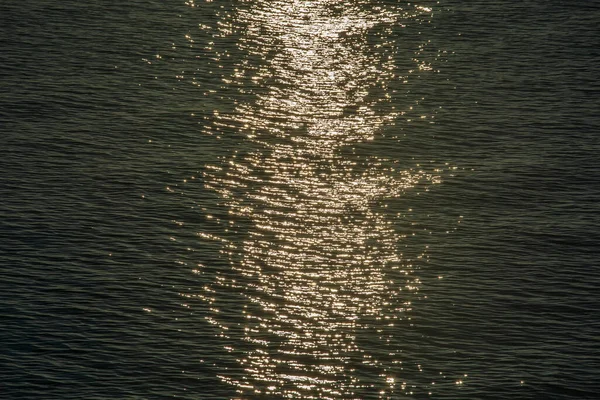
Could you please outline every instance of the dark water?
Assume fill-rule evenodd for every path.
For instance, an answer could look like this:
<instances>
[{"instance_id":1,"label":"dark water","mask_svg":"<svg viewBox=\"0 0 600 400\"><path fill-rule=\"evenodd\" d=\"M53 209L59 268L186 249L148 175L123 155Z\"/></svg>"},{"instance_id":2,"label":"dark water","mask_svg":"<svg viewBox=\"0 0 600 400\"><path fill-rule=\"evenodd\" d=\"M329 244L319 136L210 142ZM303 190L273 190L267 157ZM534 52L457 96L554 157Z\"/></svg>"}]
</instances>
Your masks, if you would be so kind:
<instances>
[{"instance_id":1,"label":"dark water","mask_svg":"<svg viewBox=\"0 0 600 400\"><path fill-rule=\"evenodd\" d=\"M600 389L599 207L600 7L593 2L531 1L348 1L161 1L97 2L5 1L0 7L0 399L252 399L256 398L347 399L595 399Z\"/></svg>"}]
</instances>

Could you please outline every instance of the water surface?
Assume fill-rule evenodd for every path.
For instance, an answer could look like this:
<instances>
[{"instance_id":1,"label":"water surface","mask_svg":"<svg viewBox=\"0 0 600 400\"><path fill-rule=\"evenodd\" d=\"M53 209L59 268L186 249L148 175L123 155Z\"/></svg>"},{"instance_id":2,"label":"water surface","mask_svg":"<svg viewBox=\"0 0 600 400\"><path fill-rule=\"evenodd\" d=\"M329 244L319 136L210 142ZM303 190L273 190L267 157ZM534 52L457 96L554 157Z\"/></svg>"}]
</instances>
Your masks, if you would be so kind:
<instances>
[{"instance_id":1,"label":"water surface","mask_svg":"<svg viewBox=\"0 0 600 400\"><path fill-rule=\"evenodd\" d=\"M0 132L2 143L0 191L0 390L7 399L301 398L594 399L598 390L598 227L598 37L599 7L555 1L440 2L334 1L164 2L139 0L125 3L28 0L3 2L0 11Z\"/></svg>"}]
</instances>

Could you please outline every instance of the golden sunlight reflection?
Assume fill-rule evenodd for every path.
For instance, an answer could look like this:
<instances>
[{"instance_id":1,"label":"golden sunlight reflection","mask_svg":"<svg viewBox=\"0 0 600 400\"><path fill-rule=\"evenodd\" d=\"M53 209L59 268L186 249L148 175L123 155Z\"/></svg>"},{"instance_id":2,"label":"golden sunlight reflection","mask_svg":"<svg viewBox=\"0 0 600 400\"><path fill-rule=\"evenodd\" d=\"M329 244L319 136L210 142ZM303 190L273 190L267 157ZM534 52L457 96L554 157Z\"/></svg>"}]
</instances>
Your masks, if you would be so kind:
<instances>
[{"instance_id":1,"label":"golden sunlight reflection","mask_svg":"<svg viewBox=\"0 0 600 400\"><path fill-rule=\"evenodd\" d=\"M229 228L238 235L219 238L212 233L199 233L205 240L221 240L232 267L231 274L218 274L215 282L205 286L204 298L214 310L208 321L219 327L222 338L231 338L231 332L238 329L244 340L240 343L229 340L226 350L235 356L237 366L224 371L221 378L235 387L241 397L272 394L275 398L329 399L361 398L360 393L376 393L380 399L414 390L403 378L402 358L393 345L398 331L407 328L412 303L420 284L410 262L403 258L401 248L408 233L398 231L381 201L440 181L435 172L418 167L400 169L396 160L354 150L354 146L375 144L381 129L404 114L388 105L392 94L388 83L409 79L399 75L395 60L398 55L389 32L411 19L432 12L420 6L393 6L364 1L342 2L332 0L298 1L257 0L246 3L235 16L222 22L223 29L241 29L238 48L245 56L225 83L236 87L242 95L232 114L214 113L212 124L206 128L206 133L218 135L230 134L239 136L239 146L223 164L206 168L205 185L220 194L229 209ZM238 306L246 322L240 324L217 307L219 292L240 293L245 304ZM410 55L415 70L431 68Z\"/></svg>"}]
</instances>

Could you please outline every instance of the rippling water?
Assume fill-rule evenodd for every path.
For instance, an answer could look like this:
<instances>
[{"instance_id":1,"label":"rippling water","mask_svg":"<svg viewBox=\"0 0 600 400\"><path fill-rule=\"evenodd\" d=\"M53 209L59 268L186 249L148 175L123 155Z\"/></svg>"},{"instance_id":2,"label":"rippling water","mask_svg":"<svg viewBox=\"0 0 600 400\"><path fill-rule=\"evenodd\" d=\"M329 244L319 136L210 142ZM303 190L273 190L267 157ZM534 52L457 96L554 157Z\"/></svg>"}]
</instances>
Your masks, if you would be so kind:
<instances>
[{"instance_id":1,"label":"rippling water","mask_svg":"<svg viewBox=\"0 0 600 400\"><path fill-rule=\"evenodd\" d=\"M0 397L11 399L151 398L222 399L389 399L408 398L469 399L594 399L600 390L598 267L599 125L599 6L553 1L345 1L133 1L124 3L29 0L0 4L0 132L4 149L0 162Z\"/></svg>"}]
</instances>

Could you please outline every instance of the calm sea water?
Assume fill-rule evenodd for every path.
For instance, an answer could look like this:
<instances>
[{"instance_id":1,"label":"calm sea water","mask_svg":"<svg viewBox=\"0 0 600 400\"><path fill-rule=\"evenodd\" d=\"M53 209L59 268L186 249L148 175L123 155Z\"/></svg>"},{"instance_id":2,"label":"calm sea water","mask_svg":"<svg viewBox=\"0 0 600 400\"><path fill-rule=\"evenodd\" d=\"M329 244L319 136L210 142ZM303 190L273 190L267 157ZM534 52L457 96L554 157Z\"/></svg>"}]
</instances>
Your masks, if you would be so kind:
<instances>
[{"instance_id":1,"label":"calm sea water","mask_svg":"<svg viewBox=\"0 0 600 400\"><path fill-rule=\"evenodd\" d=\"M595 399L600 391L600 228L600 171L598 165L600 114L600 7L593 2L533 1L278 1L77 1L7 0L0 5L0 399L400 399Z\"/></svg>"}]
</instances>

